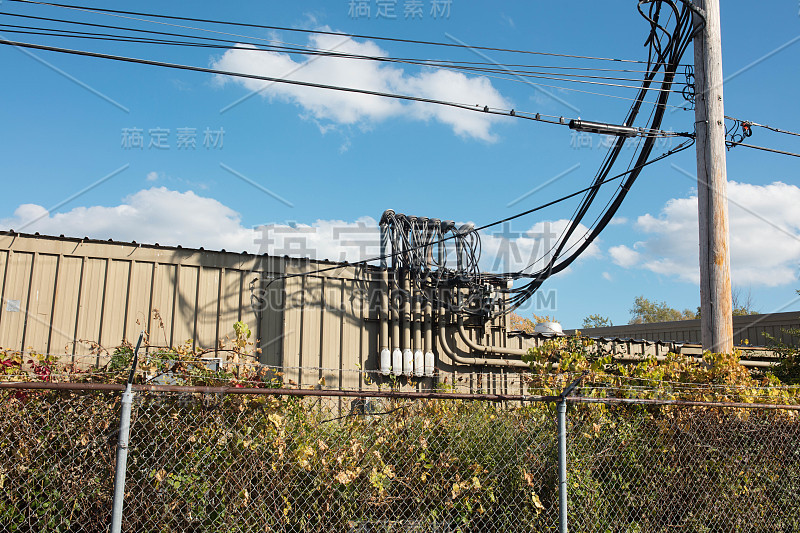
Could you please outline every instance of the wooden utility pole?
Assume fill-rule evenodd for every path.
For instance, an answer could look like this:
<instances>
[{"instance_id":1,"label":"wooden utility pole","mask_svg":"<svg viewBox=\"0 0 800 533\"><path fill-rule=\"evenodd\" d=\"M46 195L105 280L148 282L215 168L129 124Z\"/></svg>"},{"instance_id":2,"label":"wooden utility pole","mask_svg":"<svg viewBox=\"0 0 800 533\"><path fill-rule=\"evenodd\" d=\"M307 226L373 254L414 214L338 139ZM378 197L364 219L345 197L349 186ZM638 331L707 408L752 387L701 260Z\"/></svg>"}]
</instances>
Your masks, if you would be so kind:
<instances>
[{"instance_id":1,"label":"wooden utility pole","mask_svg":"<svg viewBox=\"0 0 800 533\"><path fill-rule=\"evenodd\" d=\"M717 353L722 352L731 353L733 346L732 306L730 267L726 157L721 46L720 5L719 0L693 0L695 5L705 17L705 26L694 38L696 142L698 192L701 310L701 334L703 349ZM702 23L702 16L695 13L695 25Z\"/></svg>"}]
</instances>

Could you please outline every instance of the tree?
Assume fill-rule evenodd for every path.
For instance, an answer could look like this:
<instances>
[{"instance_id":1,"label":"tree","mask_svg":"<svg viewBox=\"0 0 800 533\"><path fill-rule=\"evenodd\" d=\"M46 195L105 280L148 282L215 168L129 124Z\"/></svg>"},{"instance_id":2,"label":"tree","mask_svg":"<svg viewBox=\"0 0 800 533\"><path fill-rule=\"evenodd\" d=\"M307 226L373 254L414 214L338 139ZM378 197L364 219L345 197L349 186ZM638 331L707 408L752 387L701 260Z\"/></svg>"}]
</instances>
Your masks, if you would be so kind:
<instances>
[{"instance_id":1,"label":"tree","mask_svg":"<svg viewBox=\"0 0 800 533\"><path fill-rule=\"evenodd\" d=\"M747 290L745 295L740 288L734 288L732 292L732 316L744 316L748 315L759 314L759 311L753 309L754 305L750 289Z\"/></svg>"},{"instance_id":2,"label":"tree","mask_svg":"<svg viewBox=\"0 0 800 533\"><path fill-rule=\"evenodd\" d=\"M614 326L609 318L598 314L593 314L588 316L583 319L582 328L594 328Z\"/></svg>"},{"instance_id":3,"label":"tree","mask_svg":"<svg viewBox=\"0 0 800 533\"><path fill-rule=\"evenodd\" d=\"M543 322L555 322L556 320L549 316L539 316L535 314L532 315L533 318L525 318L515 313L511 313L509 316L509 329L513 331L521 331L525 333L532 334L534 333L536 324Z\"/></svg>"},{"instance_id":4,"label":"tree","mask_svg":"<svg viewBox=\"0 0 800 533\"><path fill-rule=\"evenodd\" d=\"M734 288L732 291L732 316L743 316L759 314L758 310L753 309L754 304L750 289L747 290L746 294L739 288ZM701 318L701 307L697 308L696 318Z\"/></svg>"},{"instance_id":5,"label":"tree","mask_svg":"<svg viewBox=\"0 0 800 533\"><path fill-rule=\"evenodd\" d=\"M689 320L697 318L697 314L688 309L681 311L670 307L664 302L651 301L643 296L639 296L635 298L633 307L630 309L631 317L629 324L636 324L662 322L682 320Z\"/></svg>"}]
</instances>

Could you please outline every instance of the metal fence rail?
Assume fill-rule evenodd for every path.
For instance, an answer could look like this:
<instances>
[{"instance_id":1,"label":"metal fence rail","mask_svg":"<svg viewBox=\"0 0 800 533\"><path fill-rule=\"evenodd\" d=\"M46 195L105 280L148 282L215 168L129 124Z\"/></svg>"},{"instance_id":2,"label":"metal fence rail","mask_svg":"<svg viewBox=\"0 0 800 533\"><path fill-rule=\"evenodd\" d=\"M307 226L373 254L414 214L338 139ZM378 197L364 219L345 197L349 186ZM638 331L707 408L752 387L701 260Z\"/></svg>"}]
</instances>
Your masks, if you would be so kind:
<instances>
[{"instance_id":1,"label":"metal fence rail","mask_svg":"<svg viewBox=\"0 0 800 533\"><path fill-rule=\"evenodd\" d=\"M412 532L555 531L559 530L557 413L555 397L523 402L407 397L374 397L363 394L288 395L267 389L232 395L217 389L163 387L137 391L133 403L122 531L383 531ZM571 398L566 412L568 513L571 531L800 531L800 422L797 408L744 408L695 405L593 403ZM5 385L0 392L0 531L107 531L110 525L121 391L29 389Z\"/></svg>"}]
</instances>

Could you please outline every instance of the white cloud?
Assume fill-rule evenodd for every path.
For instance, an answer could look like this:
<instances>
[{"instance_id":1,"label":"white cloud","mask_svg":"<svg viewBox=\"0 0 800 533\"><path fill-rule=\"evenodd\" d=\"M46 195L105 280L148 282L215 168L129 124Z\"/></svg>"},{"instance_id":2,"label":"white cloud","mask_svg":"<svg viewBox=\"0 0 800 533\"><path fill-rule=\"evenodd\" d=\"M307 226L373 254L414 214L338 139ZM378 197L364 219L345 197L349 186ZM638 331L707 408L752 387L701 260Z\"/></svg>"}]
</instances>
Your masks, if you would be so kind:
<instances>
[{"instance_id":1,"label":"white cloud","mask_svg":"<svg viewBox=\"0 0 800 533\"><path fill-rule=\"evenodd\" d=\"M800 187L779 182L763 186L732 182L728 186L731 264L733 284L742 285L780 286L796 281L800 259L800 200ZM635 250L623 245L608 250L616 264L625 267L639 267L664 275L695 283L699 283L698 251L697 196L669 200L657 216L646 214L638 218L635 224L636 229L647 235L646 239L634 245Z\"/></svg>"},{"instance_id":2,"label":"white cloud","mask_svg":"<svg viewBox=\"0 0 800 533\"><path fill-rule=\"evenodd\" d=\"M627 268L636 265L640 260L640 254L634 250L624 245L610 247L608 251L614 263L620 266Z\"/></svg>"},{"instance_id":3,"label":"white cloud","mask_svg":"<svg viewBox=\"0 0 800 533\"><path fill-rule=\"evenodd\" d=\"M613 281L613 279L612 275L608 272L602 272L602 276L605 280L609 281Z\"/></svg>"},{"instance_id":4,"label":"white cloud","mask_svg":"<svg viewBox=\"0 0 800 533\"><path fill-rule=\"evenodd\" d=\"M153 182L158 180L159 176L158 172L154 171L150 171L146 176L146 180L149 182Z\"/></svg>"},{"instance_id":5,"label":"white cloud","mask_svg":"<svg viewBox=\"0 0 800 533\"><path fill-rule=\"evenodd\" d=\"M239 214L214 199L199 196L190 191L183 193L162 187L155 187L142 190L130 196L121 204L109 207L103 206L78 207L66 212L49 214L44 207L33 204L20 205L11 218L0 220L0 226L32 233L37 231L44 234L64 234L69 236L119 240L193 247L206 246L240 251L252 245L253 239L240 224Z\"/></svg>"},{"instance_id":6,"label":"white cloud","mask_svg":"<svg viewBox=\"0 0 800 533\"><path fill-rule=\"evenodd\" d=\"M354 88L378 92L402 94L456 102L464 104L509 109L513 106L492 85L486 77L468 77L461 73L439 70L426 70L413 74L390 64L363 60L312 56L303 61L295 61L287 54L254 50L252 46L239 45L212 62L214 68L263 76ZM460 136L492 141L497 137L489 130L498 117L438 105L415 102L409 103L389 98L250 79L218 76L218 81L222 83L233 81L252 91L259 91L264 98L294 103L304 110L303 116L322 122L320 126L324 132L332 124L356 125L364 127L394 117L403 117L426 121L435 120L448 125ZM388 56L388 53L371 41L358 41L333 35L315 35L309 38L310 47L368 56Z\"/></svg>"}]
</instances>

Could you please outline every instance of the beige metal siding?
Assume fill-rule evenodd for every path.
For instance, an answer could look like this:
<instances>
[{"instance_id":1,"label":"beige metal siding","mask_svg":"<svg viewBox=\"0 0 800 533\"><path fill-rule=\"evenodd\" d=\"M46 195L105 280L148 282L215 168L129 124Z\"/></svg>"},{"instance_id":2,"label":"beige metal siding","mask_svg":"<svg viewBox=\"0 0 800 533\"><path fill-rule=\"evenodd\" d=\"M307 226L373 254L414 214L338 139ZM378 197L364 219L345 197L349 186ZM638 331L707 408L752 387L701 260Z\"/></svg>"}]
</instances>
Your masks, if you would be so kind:
<instances>
[{"instance_id":1,"label":"beige metal siding","mask_svg":"<svg viewBox=\"0 0 800 533\"><path fill-rule=\"evenodd\" d=\"M301 337L301 343L298 364L301 368L300 378L299 382L300 386L316 385L318 378L316 368L321 366L321 343L326 332L321 330L322 325L323 283L321 278L314 276L308 276L305 283L302 332Z\"/></svg>"},{"instance_id":2,"label":"beige metal siding","mask_svg":"<svg viewBox=\"0 0 800 533\"><path fill-rule=\"evenodd\" d=\"M0 316L0 345L6 348L17 349L22 349L28 304L28 289L30 285L30 272L34 257L34 253L17 253L13 252L8 255L6 265L2 312ZM19 312L11 310L18 302Z\"/></svg>"},{"instance_id":3,"label":"beige metal siding","mask_svg":"<svg viewBox=\"0 0 800 533\"><path fill-rule=\"evenodd\" d=\"M219 294L219 339L234 339L235 335L233 327L233 324L241 319L241 311L243 292L243 275L240 271L223 268L220 273L221 279Z\"/></svg>"},{"instance_id":4,"label":"beige metal siding","mask_svg":"<svg viewBox=\"0 0 800 533\"><path fill-rule=\"evenodd\" d=\"M149 344L170 346L174 345L174 341L171 328L175 290L177 275L177 265L155 263L153 269L152 301L150 312Z\"/></svg>"},{"instance_id":5,"label":"beige metal siding","mask_svg":"<svg viewBox=\"0 0 800 533\"><path fill-rule=\"evenodd\" d=\"M153 282L154 266L153 262L134 261L131 267L131 274L128 285L128 298L124 336L129 342L135 342L140 331L149 331L152 300L152 291L151 287Z\"/></svg>"},{"instance_id":6,"label":"beige metal siding","mask_svg":"<svg viewBox=\"0 0 800 533\"><path fill-rule=\"evenodd\" d=\"M73 353L74 345L73 340L76 334L77 319L81 273L83 258L59 255L58 266L55 282L53 315L51 321L50 337L47 348L47 352L54 353Z\"/></svg>"},{"instance_id":7,"label":"beige metal siding","mask_svg":"<svg viewBox=\"0 0 800 533\"><path fill-rule=\"evenodd\" d=\"M219 332L217 326L219 322L219 310L220 280L221 270L217 268L201 268L199 272L197 298L196 337L198 346L207 349L213 349L219 337Z\"/></svg>"},{"instance_id":8,"label":"beige metal siding","mask_svg":"<svg viewBox=\"0 0 800 533\"><path fill-rule=\"evenodd\" d=\"M110 350L123 342L134 342L141 330L149 332L151 345L174 345L192 339L198 347L216 349L218 338L233 337L233 323L241 318L255 331L258 325L250 304L249 294L243 298L243 280L246 275L258 276L250 270L263 264L238 254L148 247L124 243L112 243L20 235L0 234L0 293L2 300L0 311L0 346L6 349L81 355L95 353L98 346ZM266 321L273 326L280 323L282 314L273 309L265 315ZM20 312L7 311L17 300ZM263 262L273 270L281 264L273 262Z\"/></svg>"},{"instance_id":9,"label":"beige metal siding","mask_svg":"<svg viewBox=\"0 0 800 533\"><path fill-rule=\"evenodd\" d=\"M99 344L109 348L129 339L125 338L124 329L129 291L128 282L130 267L130 261L122 261L107 259L106 264L106 276L104 294L100 315L101 329L99 336Z\"/></svg>"},{"instance_id":10,"label":"beige metal siding","mask_svg":"<svg viewBox=\"0 0 800 533\"><path fill-rule=\"evenodd\" d=\"M284 316L283 359L284 372L287 382L299 383L300 375L298 368L301 364L301 349L303 332L305 283L305 278L298 277L285 280Z\"/></svg>"},{"instance_id":11,"label":"beige metal siding","mask_svg":"<svg viewBox=\"0 0 800 533\"><path fill-rule=\"evenodd\" d=\"M45 254L37 254L34 260L32 282L30 293L29 311L24 343L27 348L42 352L46 351L51 329L50 328L55 289L55 276L57 267L58 257L53 255Z\"/></svg>"},{"instance_id":12,"label":"beige metal siding","mask_svg":"<svg viewBox=\"0 0 800 533\"><path fill-rule=\"evenodd\" d=\"M282 366L285 340L289 335L284 329L284 315L283 311L284 293L282 281L274 281L267 290L264 296L264 309L261 315L261 351L259 358L265 364L275 366Z\"/></svg>"}]
</instances>

